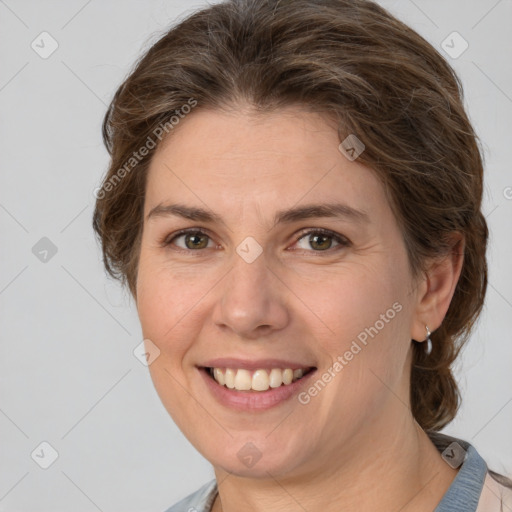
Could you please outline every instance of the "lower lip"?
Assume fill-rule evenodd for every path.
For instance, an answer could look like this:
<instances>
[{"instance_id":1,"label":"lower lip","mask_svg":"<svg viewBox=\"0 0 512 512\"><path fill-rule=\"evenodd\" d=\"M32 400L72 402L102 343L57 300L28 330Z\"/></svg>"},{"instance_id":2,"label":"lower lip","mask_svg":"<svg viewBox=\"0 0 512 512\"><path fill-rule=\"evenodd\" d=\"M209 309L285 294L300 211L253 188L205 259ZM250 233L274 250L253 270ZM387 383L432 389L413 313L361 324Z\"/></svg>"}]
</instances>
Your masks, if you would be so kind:
<instances>
[{"instance_id":1,"label":"lower lip","mask_svg":"<svg viewBox=\"0 0 512 512\"><path fill-rule=\"evenodd\" d=\"M263 411L277 406L290 399L299 393L300 389L304 387L315 372L315 370L310 371L309 373L300 379L288 385L282 385L277 388L270 388L266 391L238 391L230 389L216 382L213 378L208 375L207 370L200 368L199 372L202 376L208 388L216 399L223 405L236 410L245 411Z\"/></svg>"}]
</instances>

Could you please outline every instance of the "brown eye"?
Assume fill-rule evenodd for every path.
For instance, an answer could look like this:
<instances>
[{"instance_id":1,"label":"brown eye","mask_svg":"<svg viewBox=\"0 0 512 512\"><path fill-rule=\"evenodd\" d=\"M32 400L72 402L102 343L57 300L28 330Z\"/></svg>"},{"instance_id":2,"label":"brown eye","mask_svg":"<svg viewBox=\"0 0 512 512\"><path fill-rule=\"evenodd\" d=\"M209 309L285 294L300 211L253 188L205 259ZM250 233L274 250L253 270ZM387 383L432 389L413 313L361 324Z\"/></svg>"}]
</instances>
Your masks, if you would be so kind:
<instances>
[{"instance_id":1,"label":"brown eye","mask_svg":"<svg viewBox=\"0 0 512 512\"><path fill-rule=\"evenodd\" d=\"M208 236L201 233L197 233L195 234L188 234L184 235L185 246L190 249L202 249L207 247L208 243Z\"/></svg>"},{"instance_id":2,"label":"brown eye","mask_svg":"<svg viewBox=\"0 0 512 512\"><path fill-rule=\"evenodd\" d=\"M309 242L312 248L321 250L325 250L329 249L332 245L333 241L331 237L324 235L310 235L310 237Z\"/></svg>"},{"instance_id":3,"label":"brown eye","mask_svg":"<svg viewBox=\"0 0 512 512\"><path fill-rule=\"evenodd\" d=\"M187 250L196 250L203 249L207 248L210 241L210 237L205 233L201 231L193 230L195 231L187 231L181 232L164 242L164 246L175 245L180 249Z\"/></svg>"},{"instance_id":4,"label":"brown eye","mask_svg":"<svg viewBox=\"0 0 512 512\"><path fill-rule=\"evenodd\" d=\"M326 230L317 230L310 230L302 235L297 241L298 248L301 249L309 250L313 249L313 252L324 252L333 249L346 247L351 244L346 238L334 232ZM301 247L300 244L304 244Z\"/></svg>"}]
</instances>

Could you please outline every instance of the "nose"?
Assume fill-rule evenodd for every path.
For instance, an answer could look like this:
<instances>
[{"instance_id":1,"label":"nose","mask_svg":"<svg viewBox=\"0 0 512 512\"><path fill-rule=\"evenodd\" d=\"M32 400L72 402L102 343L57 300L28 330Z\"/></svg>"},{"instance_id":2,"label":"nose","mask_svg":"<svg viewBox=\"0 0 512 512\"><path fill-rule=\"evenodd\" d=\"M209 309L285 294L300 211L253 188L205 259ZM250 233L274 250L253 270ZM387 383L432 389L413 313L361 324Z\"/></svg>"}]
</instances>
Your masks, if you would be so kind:
<instances>
[{"instance_id":1,"label":"nose","mask_svg":"<svg viewBox=\"0 0 512 512\"><path fill-rule=\"evenodd\" d=\"M222 329L230 330L241 338L252 340L267 336L273 332L284 328L289 323L289 312L285 302L285 292L286 288L281 281L267 265L263 253L253 263L248 263L236 255L232 268L224 278L218 291L219 295L213 313L213 322Z\"/></svg>"}]
</instances>

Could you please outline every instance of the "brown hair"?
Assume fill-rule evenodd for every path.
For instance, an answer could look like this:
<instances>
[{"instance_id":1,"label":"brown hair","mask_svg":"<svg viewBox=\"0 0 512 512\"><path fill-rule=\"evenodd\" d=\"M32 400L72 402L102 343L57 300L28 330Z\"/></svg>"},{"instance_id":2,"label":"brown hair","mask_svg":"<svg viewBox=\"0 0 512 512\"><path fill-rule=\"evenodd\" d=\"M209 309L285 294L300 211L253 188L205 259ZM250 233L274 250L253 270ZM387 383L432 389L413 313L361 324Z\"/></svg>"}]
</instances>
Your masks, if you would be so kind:
<instances>
[{"instance_id":1,"label":"brown hair","mask_svg":"<svg viewBox=\"0 0 512 512\"><path fill-rule=\"evenodd\" d=\"M196 102L198 108L228 109L245 101L257 111L264 112L296 104L336 120L341 140L353 133L366 145L358 160L374 170L383 182L404 237L413 275L422 273L429 258L442 255L453 249L452 233L461 233L465 240L463 269L449 309L441 326L432 335L432 353L427 355L422 344L414 343L411 376L411 404L414 417L425 430L439 431L455 417L461 398L450 368L482 308L487 282L486 249L488 230L481 209L483 166L478 142L464 109L460 80L441 55L423 38L372 1L359 0L229 0L194 13L174 27L150 47L115 94L104 119L103 137L112 160L95 205L93 226L101 242L105 267L112 276L121 279L135 297L137 269L143 220L145 178L152 153L162 138L162 125L171 136L175 125L170 119L182 119L185 105ZM145 158L134 157L143 145L151 148Z\"/></svg>"}]
</instances>

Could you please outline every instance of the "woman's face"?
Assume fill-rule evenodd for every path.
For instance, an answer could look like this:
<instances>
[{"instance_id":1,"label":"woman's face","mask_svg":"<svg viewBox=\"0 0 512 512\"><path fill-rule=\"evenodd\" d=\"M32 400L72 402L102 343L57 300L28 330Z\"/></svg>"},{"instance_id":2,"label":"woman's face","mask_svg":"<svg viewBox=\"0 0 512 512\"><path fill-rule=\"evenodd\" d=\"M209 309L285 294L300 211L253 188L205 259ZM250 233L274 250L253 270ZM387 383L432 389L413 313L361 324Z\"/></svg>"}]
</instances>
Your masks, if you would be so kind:
<instances>
[{"instance_id":1,"label":"woman's face","mask_svg":"<svg viewBox=\"0 0 512 512\"><path fill-rule=\"evenodd\" d=\"M318 115L289 108L257 117L248 110L229 113L196 110L182 121L155 153L148 175L137 289L137 307L148 352L158 356L149 366L153 382L166 409L190 441L214 466L236 474L251 476L308 474L329 462L332 468L357 455L357 447L376 440L410 417L409 396L410 341L423 325L416 312L418 292L410 274L405 245L380 181L372 171L341 153L336 128ZM207 368L213 367L220 382L215 381Z\"/></svg>"}]
</instances>

